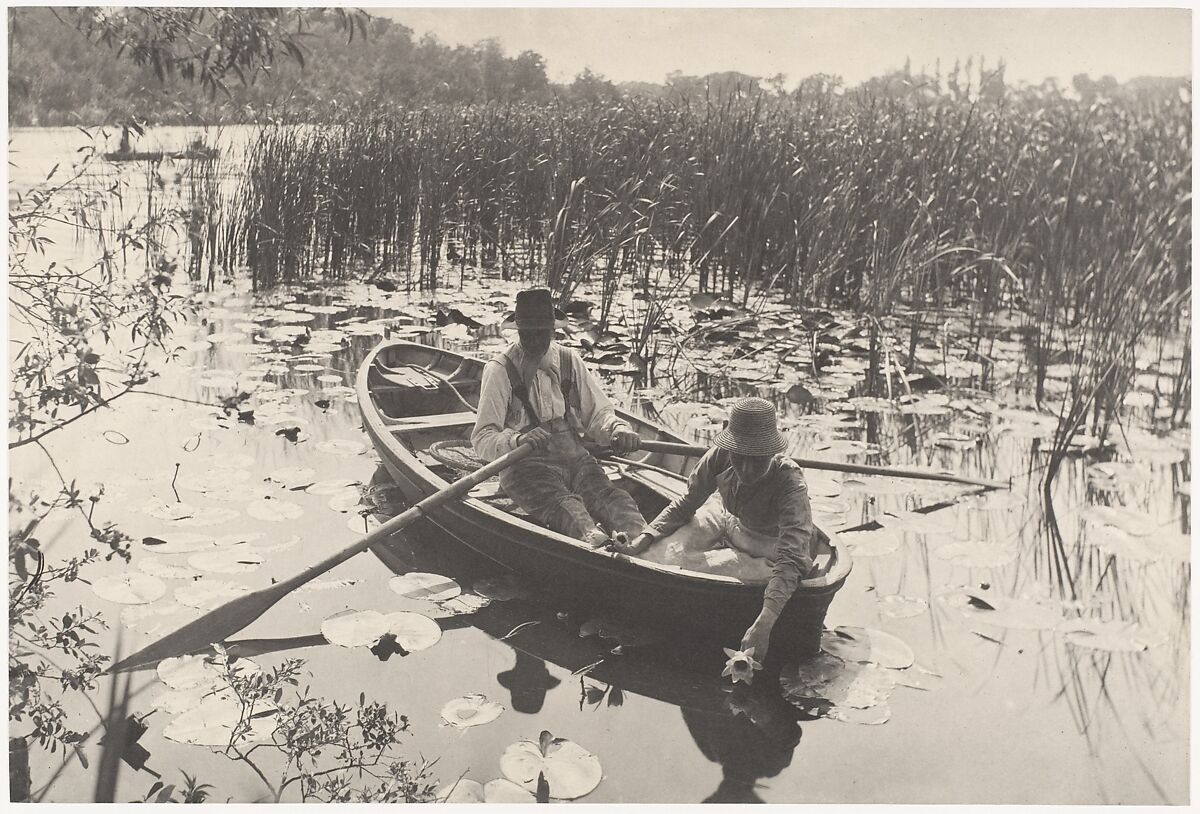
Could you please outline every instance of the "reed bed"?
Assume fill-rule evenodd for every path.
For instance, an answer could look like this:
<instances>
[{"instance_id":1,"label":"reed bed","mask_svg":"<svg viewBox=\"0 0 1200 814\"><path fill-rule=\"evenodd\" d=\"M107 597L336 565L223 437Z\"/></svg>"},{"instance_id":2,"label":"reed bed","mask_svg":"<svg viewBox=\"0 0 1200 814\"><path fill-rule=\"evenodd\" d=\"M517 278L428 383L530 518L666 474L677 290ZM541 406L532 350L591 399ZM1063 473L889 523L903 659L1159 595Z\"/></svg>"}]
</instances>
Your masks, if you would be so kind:
<instances>
[{"instance_id":1,"label":"reed bed","mask_svg":"<svg viewBox=\"0 0 1200 814\"><path fill-rule=\"evenodd\" d=\"M600 321L608 320L618 291L638 289L652 305L661 290L710 292L746 304L754 292L779 290L795 305L847 307L868 315L873 348L882 319L898 311L932 316L951 304L972 309L977 351L991 315L1013 307L1023 314L1035 355L1038 402L1048 366L1065 360L1080 367L1071 389L1069 427L1108 423L1131 374L1138 343L1182 326L1190 284L1190 96L1142 96L1084 104L1053 90L1009 90L1001 94L915 93L898 99L819 89L792 97L732 95L706 100L628 100L604 105L492 105L369 112L326 126L268 126L250 152L242 186L225 209L232 214L221 256L249 265L260 287L315 276L339 280L361 274L427 290L444 284L454 264L497 268L503 277L545 281L566 301L583 281L600 282ZM924 323L912 317L908 353L910 365Z\"/></svg>"}]
</instances>

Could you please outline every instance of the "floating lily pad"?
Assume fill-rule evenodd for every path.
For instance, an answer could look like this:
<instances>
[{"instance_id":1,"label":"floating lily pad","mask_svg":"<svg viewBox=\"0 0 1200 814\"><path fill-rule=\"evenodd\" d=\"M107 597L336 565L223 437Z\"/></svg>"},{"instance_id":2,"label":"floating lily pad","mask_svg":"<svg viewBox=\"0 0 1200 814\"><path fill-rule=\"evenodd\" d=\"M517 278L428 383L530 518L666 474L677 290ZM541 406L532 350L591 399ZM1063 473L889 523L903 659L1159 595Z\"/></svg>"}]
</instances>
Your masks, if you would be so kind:
<instances>
[{"instance_id":1,"label":"floating lily pad","mask_svg":"<svg viewBox=\"0 0 1200 814\"><path fill-rule=\"evenodd\" d=\"M1073 646L1112 652L1139 652L1162 643L1167 639L1164 635L1145 630L1135 623L1116 620L1106 621L1087 619L1077 619L1063 625L1062 629L1066 634L1066 641Z\"/></svg>"},{"instance_id":2,"label":"floating lily pad","mask_svg":"<svg viewBox=\"0 0 1200 814\"><path fill-rule=\"evenodd\" d=\"M389 582L389 588L395 593L407 598L428 600L437 602L453 598L461 593L461 588L456 582L449 578L441 575L421 572L411 572L406 574L395 576Z\"/></svg>"},{"instance_id":3,"label":"floating lily pad","mask_svg":"<svg viewBox=\"0 0 1200 814\"><path fill-rule=\"evenodd\" d=\"M1122 508L1096 505L1085 508L1081 515L1085 522L1097 526L1109 526L1117 528L1130 535L1137 536L1147 536L1153 534L1157 529L1159 524L1149 515L1143 512Z\"/></svg>"},{"instance_id":4,"label":"floating lily pad","mask_svg":"<svg viewBox=\"0 0 1200 814\"><path fill-rule=\"evenodd\" d=\"M543 775L549 787L550 798L566 800L577 799L588 794L598 786L602 777L602 769L599 760L576 743L562 738L550 738L547 733L545 749L538 743L525 740L513 744L507 748L500 758L501 773L511 781L530 792L536 792L539 775Z\"/></svg>"},{"instance_id":5,"label":"floating lily pad","mask_svg":"<svg viewBox=\"0 0 1200 814\"><path fill-rule=\"evenodd\" d=\"M503 705L489 700L484 694L473 693L453 700L444 705L441 711L441 717L449 724L456 727L465 728L485 724L496 720L504 710Z\"/></svg>"},{"instance_id":6,"label":"floating lily pad","mask_svg":"<svg viewBox=\"0 0 1200 814\"><path fill-rule=\"evenodd\" d=\"M333 644L343 647L368 647L374 644L389 630L389 618L374 610L366 611L346 611L326 619L321 623L321 631L326 640Z\"/></svg>"},{"instance_id":7,"label":"floating lily pad","mask_svg":"<svg viewBox=\"0 0 1200 814\"><path fill-rule=\"evenodd\" d=\"M265 535L261 532L253 532L242 531L220 536L213 538L213 544L219 548L225 548L253 543Z\"/></svg>"},{"instance_id":8,"label":"floating lily pad","mask_svg":"<svg viewBox=\"0 0 1200 814\"><path fill-rule=\"evenodd\" d=\"M475 581L472 587L473 592L479 595L495 601L507 601L524 596L526 592L518 578L512 575L500 575L495 577L485 578Z\"/></svg>"},{"instance_id":9,"label":"floating lily pad","mask_svg":"<svg viewBox=\"0 0 1200 814\"><path fill-rule=\"evenodd\" d=\"M655 641L657 637L649 630L636 627L621 621L603 618L595 618L582 623L578 635L582 638L594 635L607 639L615 641L624 646L639 646L649 644Z\"/></svg>"},{"instance_id":10,"label":"floating lily pad","mask_svg":"<svg viewBox=\"0 0 1200 814\"><path fill-rule=\"evenodd\" d=\"M451 615L458 615L475 613L490 604L490 599L471 593L463 593L455 597L438 603L439 607L445 610Z\"/></svg>"},{"instance_id":11,"label":"floating lily pad","mask_svg":"<svg viewBox=\"0 0 1200 814\"><path fill-rule=\"evenodd\" d=\"M192 514L174 521L176 526L191 527L204 527L223 524L238 517L239 513L235 510L221 507L202 507L194 509Z\"/></svg>"},{"instance_id":12,"label":"floating lily pad","mask_svg":"<svg viewBox=\"0 0 1200 814\"><path fill-rule=\"evenodd\" d=\"M185 611L189 614L195 614L194 609L187 608L174 602L159 602L151 604L126 606L122 609L120 617L122 626L145 635L153 635L182 627L184 621L180 618Z\"/></svg>"},{"instance_id":13,"label":"floating lily pad","mask_svg":"<svg viewBox=\"0 0 1200 814\"><path fill-rule=\"evenodd\" d=\"M853 558L859 558L883 556L893 553L900 548L901 542L894 532L886 528L875 529L875 530L839 532L837 536L840 543L845 543Z\"/></svg>"},{"instance_id":14,"label":"floating lily pad","mask_svg":"<svg viewBox=\"0 0 1200 814\"><path fill-rule=\"evenodd\" d=\"M952 533L955 529L955 523L952 514L946 510L926 512L906 512L895 515L885 515L878 521L887 528L891 528L914 534L929 534L942 535Z\"/></svg>"},{"instance_id":15,"label":"floating lily pad","mask_svg":"<svg viewBox=\"0 0 1200 814\"><path fill-rule=\"evenodd\" d=\"M388 614L384 617L386 628L385 632L395 637L397 643L408 652L416 652L427 649L440 641L442 634L440 626L433 620L419 613L401 611Z\"/></svg>"},{"instance_id":16,"label":"floating lily pad","mask_svg":"<svg viewBox=\"0 0 1200 814\"><path fill-rule=\"evenodd\" d=\"M340 495L352 490L357 498L359 493L356 487L359 482L355 480L346 478L332 479L319 481L308 486L306 490L309 494L320 495Z\"/></svg>"},{"instance_id":17,"label":"floating lily pad","mask_svg":"<svg viewBox=\"0 0 1200 814\"><path fill-rule=\"evenodd\" d=\"M977 542L963 542L947 544L936 549L935 554L940 558L959 566L983 568L995 568L1007 565L1014 561L1019 553L1015 546L999 545L979 541Z\"/></svg>"},{"instance_id":18,"label":"floating lily pad","mask_svg":"<svg viewBox=\"0 0 1200 814\"><path fill-rule=\"evenodd\" d=\"M247 546L235 546L235 547L194 554L188 558L188 564L199 570L212 573L229 574L249 573L257 570L264 560L263 555Z\"/></svg>"},{"instance_id":19,"label":"floating lily pad","mask_svg":"<svg viewBox=\"0 0 1200 814\"><path fill-rule=\"evenodd\" d=\"M235 698L219 695L204 697L197 706L169 720L163 731L163 736L169 740L184 744L214 747L223 747L228 745L238 724L242 720L243 710L241 703ZM259 703L263 708L249 719L249 730L239 736L236 742L240 744L264 743L270 740L276 725L275 714L272 709Z\"/></svg>"},{"instance_id":20,"label":"floating lily pad","mask_svg":"<svg viewBox=\"0 0 1200 814\"><path fill-rule=\"evenodd\" d=\"M480 803L485 802L484 791L484 786L477 781L467 778L461 778L454 783L438 789L434 796L435 803L467 804ZM525 795L530 796L529 802L533 802L532 797L522 790Z\"/></svg>"},{"instance_id":21,"label":"floating lily pad","mask_svg":"<svg viewBox=\"0 0 1200 814\"><path fill-rule=\"evenodd\" d=\"M174 690L189 691L219 687L225 683L222 669L211 656L199 655L186 655L163 660L155 667L158 678L166 685ZM248 659L238 659L230 666L242 673L259 673L261 669L258 664Z\"/></svg>"},{"instance_id":22,"label":"floating lily pad","mask_svg":"<svg viewBox=\"0 0 1200 814\"><path fill-rule=\"evenodd\" d=\"M192 568L168 562L164 559L159 557L143 557L138 560L138 568L145 574L162 579L191 579L198 576L198 572Z\"/></svg>"},{"instance_id":23,"label":"floating lily pad","mask_svg":"<svg viewBox=\"0 0 1200 814\"><path fill-rule=\"evenodd\" d=\"M501 804L527 804L536 802L536 796L507 778L496 778L483 785L483 799L484 803Z\"/></svg>"},{"instance_id":24,"label":"floating lily pad","mask_svg":"<svg viewBox=\"0 0 1200 814\"><path fill-rule=\"evenodd\" d=\"M211 688L181 690L169 689L160 693L150 700L150 708L172 716L181 714L196 707L206 697L210 696L221 697L222 701L236 700L236 694L230 689L218 690Z\"/></svg>"},{"instance_id":25,"label":"floating lily pad","mask_svg":"<svg viewBox=\"0 0 1200 814\"><path fill-rule=\"evenodd\" d=\"M316 478L316 471L308 467L293 466L278 469L268 474L267 480L277 483L288 489L296 489L312 485Z\"/></svg>"},{"instance_id":26,"label":"floating lily pad","mask_svg":"<svg viewBox=\"0 0 1200 814\"><path fill-rule=\"evenodd\" d=\"M1063 621L1061 609L1050 603L1022 597L1007 597L988 591L957 591L946 596L947 605L957 608L970 619L1005 628L1031 630L1053 630Z\"/></svg>"},{"instance_id":27,"label":"floating lily pad","mask_svg":"<svg viewBox=\"0 0 1200 814\"><path fill-rule=\"evenodd\" d=\"M175 589L175 600L183 605L204 610L211 610L234 599L249 593L249 588L240 584L216 580L206 580Z\"/></svg>"},{"instance_id":28,"label":"floating lily pad","mask_svg":"<svg viewBox=\"0 0 1200 814\"><path fill-rule=\"evenodd\" d=\"M800 662L795 669L781 675L780 684L788 700L795 705L822 699L836 706L865 709L886 703L895 686L894 673L873 664L848 663L828 653L822 653L817 656Z\"/></svg>"},{"instance_id":29,"label":"floating lily pad","mask_svg":"<svg viewBox=\"0 0 1200 814\"><path fill-rule=\"evenodd\" d=\"M821 638L821 647L825 652L847 661L870 663L883 667L902 669L911 666L914 661L914 655L910 647L900 639L888 633L868 628L845 626L840 626L831 631L824 631Z\"/></svg>"},{"instance_id":30,"label":"floating lily pad","mask_svg":"<svg viewBox=\"0 0 1200 814\"><path fill-rule=\"evenodd\" d=\"M145 573L128 571L119 574L103 576L94 580L91 587L96 596L111 602L130 605L146 604L161 598L166 592L166 586L160 579Z\"/></svg>"},{"instance_id":31,"label":"floating lily pad","mask_svg":"<svg viewBox=\"0 0 1200 814\"><path fill-rule=\"evenodd\" d=\"M264 498L249 504L245 512L250 516L262 520L272 522L279 522L296 519L304 515L304 510L300 505L287 501L268 498Z\"/></svg>"},{"instance_id":32,"label":"floating lily pad","mask_svg":"<svg viewBox=\"0 0 1200 814\"><path fill-rule=\"evenodd\" d=\"M142 510L146 514L157 519L172 521L178 521L192 517L200 510L196 507L182 502L169 502L156 500L145 505Z\"/></svg>"},{"instance_id":33,"label":"floating lily pad","mask_svg":"<svg viewBox=\"0 0 1200 814\"><path fill-rule=\"evenodd\" d=\"M359 441L344 439L330 439L316 444L315 448L320 451L330 454L345 456L353 456L358 455L366 451L366 445Z\"/></svg>"},{"instance_id":34,"label":"floating lily pad","mask_svg":"<svg viewBox=\"0 0 1200 814\"><path fill-rule=\"evenodd\" d=\"M861 708L834 706L825 711L824 717L846 723L865 725L882 725L890 719L891 713L890 707L886 704L881 704L876 706Z\"/></svg>"},{"instance_id":35,"label":"floating lily pad","mask_svg":"<svg viewBox=\"0 0 1200 814\"><path fill-rule=\"evenodd\" d=\"M920 615L928 610L928 601L919 597L896 595L879 596L879 606L882 614L892 618L909 618Z\"/></svg>"}]
</instances>

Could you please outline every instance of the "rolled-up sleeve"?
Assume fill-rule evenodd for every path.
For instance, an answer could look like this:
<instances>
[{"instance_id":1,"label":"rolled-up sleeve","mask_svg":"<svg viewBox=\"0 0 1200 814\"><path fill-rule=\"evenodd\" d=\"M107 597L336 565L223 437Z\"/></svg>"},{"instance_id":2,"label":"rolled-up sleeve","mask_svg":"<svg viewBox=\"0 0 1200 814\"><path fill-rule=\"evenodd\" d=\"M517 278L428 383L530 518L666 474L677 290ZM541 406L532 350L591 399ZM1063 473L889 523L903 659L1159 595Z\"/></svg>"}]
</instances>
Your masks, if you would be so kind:
<instances>
[{"instance_id":1,"label":"rolled-up sleeve","mask_svg":"<svg viewBox=\"0 0 1200 814\"><path fill-rule=\"evenodd\" d=\"M511 397L511 388L506 371L500 363L490 361L484 366L476 421L470 438L476 454L485 461L492 461L516 448L519 430L505 427L509 401Z\"/></svg>"},{"instance_id":2,"label":"rolled-up sleeve","mask_svg":"<svg viewBox=\"0 0 1200 814\"><path fill-rule=\"evenodd\" d=\"M813 567L813 542L816 535L808 492L802 478L797 476L779 496L779 535L772 575L764 592L764 609L777 615L794 593L800 580L808 576Z\"/></svg>"},{"instance_id":3,"label":"rolled-up sleeve","mask_svg":"<svg viewBox=\"0 0 1200 814\"><path fill-rule=\"evenodd\" d=\"M672 501L648 526L658 538L669 535L693 517L695 513L715 491L717 485L716 476L727 467L727 463L720 460L722 451L714 447L705 453L689 475L687 491Z\"/></svg>"},{"instance_id":4,"label":"rolled-up sleeve","mask_svg":"<svg viewBox=\"0 0 1200 814\"><path fill-rule=\"evenodd\" d=\"M581 358L577 353L572 350L569 355L574 372L574 376L579 388L581 420L585 434L597 443L606 444L618 426L629 428L630 424L618 417L610 400L604 393L596 376L588 371Z\"/></svg>"}]
</instances>

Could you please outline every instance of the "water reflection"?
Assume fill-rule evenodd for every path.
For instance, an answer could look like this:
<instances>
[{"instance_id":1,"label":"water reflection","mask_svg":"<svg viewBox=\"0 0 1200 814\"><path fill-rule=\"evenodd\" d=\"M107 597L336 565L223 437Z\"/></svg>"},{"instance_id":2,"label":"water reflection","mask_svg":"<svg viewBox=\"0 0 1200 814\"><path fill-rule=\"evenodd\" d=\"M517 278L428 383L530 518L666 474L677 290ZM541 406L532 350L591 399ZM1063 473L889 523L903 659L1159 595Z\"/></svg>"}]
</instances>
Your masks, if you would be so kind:
<instances>
[{"instance_id":1,"label":"water reflection","mask_svg":"<svg viewBox=\"0 0 1200 814\"><path fill-rule=\"evenodd\" d=\"M515 650L516 662L511 669L498 673L496 679L499 684L509 690L511 709L526 714L535 714L541 711L545 700L546 693L560 684L560 680L554 677L548 672L545 661L520 650Z\"/></svg>"}]
</instances>

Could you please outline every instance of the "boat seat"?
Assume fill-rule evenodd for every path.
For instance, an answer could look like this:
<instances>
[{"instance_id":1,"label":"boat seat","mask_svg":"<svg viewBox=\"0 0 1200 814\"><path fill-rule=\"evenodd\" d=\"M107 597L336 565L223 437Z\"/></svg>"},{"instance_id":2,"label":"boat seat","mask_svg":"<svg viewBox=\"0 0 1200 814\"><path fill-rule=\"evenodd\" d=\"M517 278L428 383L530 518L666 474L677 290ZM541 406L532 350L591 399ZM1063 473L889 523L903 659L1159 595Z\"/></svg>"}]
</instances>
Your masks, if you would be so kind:
<instances>
[{"instance_id":1,"label":"boat seat","mask_svg":"<svg viewBox=\"0 0 1200 814\"><path fill-rule=\"evenodd\" d=\"M436 390L442 386L443 380L422 367L413 365L406 365L394 368L385 365L377 361L374 368L381 378L393 385L407 389L416 388L428 390Z\"/></svg>"},{"instance_id":2,"label":"boat seat","mask_svg":"<svg viewBox=\"0 0 1200 814\"><path fill-rule=\"evenodd\" d=\"M476 412L463 411L459 412L420 416L413 416L388 420L388 426L390 431L394 433L411 431L429 428L439 428L472 425L476 422Z\"/></svg>"}]
</instances>

